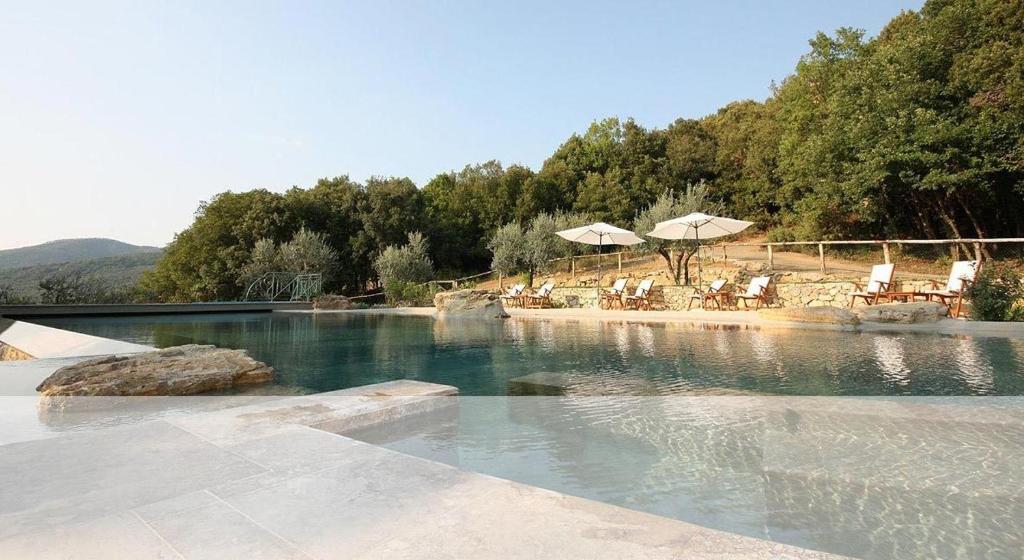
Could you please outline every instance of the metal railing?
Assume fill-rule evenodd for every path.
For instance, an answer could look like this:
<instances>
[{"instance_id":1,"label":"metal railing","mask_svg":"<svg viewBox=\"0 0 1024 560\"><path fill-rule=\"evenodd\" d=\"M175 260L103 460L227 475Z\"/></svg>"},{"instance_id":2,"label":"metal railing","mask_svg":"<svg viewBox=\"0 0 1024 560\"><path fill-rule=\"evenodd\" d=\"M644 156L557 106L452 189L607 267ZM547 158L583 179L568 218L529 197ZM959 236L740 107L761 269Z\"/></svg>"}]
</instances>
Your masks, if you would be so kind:
<instances>
[{"instance_id":1,"label":"metal railing","mask_svg":"<svg viewBox=\"0 0 1024 560\"><path fill-rule=\"evenodd\" d=\"M250 283L243 298L243 301L309 301L323 292L322 273L312 273L269 272Z\"/></svg>"}]
</instances>

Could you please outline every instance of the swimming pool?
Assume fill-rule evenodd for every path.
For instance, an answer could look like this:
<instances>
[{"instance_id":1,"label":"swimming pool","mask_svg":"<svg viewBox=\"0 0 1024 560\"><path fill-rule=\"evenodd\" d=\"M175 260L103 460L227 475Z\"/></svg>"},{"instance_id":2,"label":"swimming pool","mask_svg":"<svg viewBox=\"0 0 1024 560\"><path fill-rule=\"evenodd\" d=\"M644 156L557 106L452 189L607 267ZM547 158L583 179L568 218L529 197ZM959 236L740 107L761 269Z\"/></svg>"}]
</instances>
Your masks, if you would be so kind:
<instances>
[{"instance_id":1,"label":"swimming pool","mask_svg":"<svg viewBox=\"0 0 1024 560\"><path fill-rule=\"evenodd\" d=\"M655 323L548 320L516 318L500 321L436 321L430 317L363 314L266 313L254 314L49 318L34 322L88 334L161 347L193 343L245 349L277 370L273 389L282 393L326 391L406 378L458 386L461 395L498 396L525 394L562 395L673 395L734 394L873 396L892 395L1024 395L1024 339L881 333L861 333L809 330L768 330Z\"/></svg>"},{"instance_id":2,"label":"swimming pool","mask_svg":"<svg viewBox=\"0 0 1024 560\"><path fill-rule=\"evenodd\" d=\"M1020 559L1024 539L1024 397L915 397L893 398L716 396L712 397L466 397L447 410L349 433L354 438L465 469L749 536L870 560L917 558L972 559Z\"/></svg>"}]
</instances>

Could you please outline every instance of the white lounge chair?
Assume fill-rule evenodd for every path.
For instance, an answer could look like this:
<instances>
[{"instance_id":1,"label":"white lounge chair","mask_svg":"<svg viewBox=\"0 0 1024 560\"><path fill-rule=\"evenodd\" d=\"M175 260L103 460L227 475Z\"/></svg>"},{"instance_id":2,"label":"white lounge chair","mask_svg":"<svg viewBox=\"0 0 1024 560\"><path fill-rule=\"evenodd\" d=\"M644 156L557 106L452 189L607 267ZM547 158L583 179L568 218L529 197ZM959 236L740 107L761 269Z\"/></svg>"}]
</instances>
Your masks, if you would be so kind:
<instances>
[{"instance_id":1,"label":"white lounge chair","mask_svg":"<svg viewBox=\"0 0 1024 560\"><path fill-rule=\"evenodd\" d=\"M637 310L645 309L650 311L652 308L650 297L650 292L653 286L654 279L645 279L639 283L634 295L626 295L623 301L624 308L633 308Z\"/></svg>"},{"instance_id":2,"label":"white lounge chair","mask_svg":"<svg viewBox=\"0 0 1024 560\"><path fill-rule=\"evenodd\" d=\"M602 308L609 309L617 305L621 307L622 305L622 296L627 284L627 278L618 278L615 282L610 290L601 293L601 301L599 302Z\"/></svg>"},{"instance_id":3,"label":"white lounge chair","mask_svg":"<svg viewBox=\"0 0 1024 560\"><path fill-rule=\"evenodd\" d=\"M855 291L849 293L850 301L850 307L853 307L855 301L859 298L863 299L866 303L871 304L877 303L880 297L885 297L885 292L891 291L895 266L894 264L873 265L868 284L865 288L855 282Z\"/></svg>"},{"instance_id":4,"label":"white lounge chair","mask_svg":"<svg viewBox=\"0 0 1024 560\"><path fill-rule=\"evenodd\" d=\"M777 297L773 288L771 275L752 278L745 294L736 294L737 300L743 302L745 308L749 307L748 302L752 300L755 302L755 310L760 308L761 305L768 307L776 301Z\"/></svg>"},{"instance_id":5,"label":"white lounge chair","mask_svg":"<svg viewBox=\"0 0 1024 560\"><path fill-rule=\"evenodd\" d=\"M964 292L974 280L979 266L978 261L958 261L953 263L950 274L944 288L940 289L938 283L933 281L933 289L920 292L929 301L938 301L946 305L951 316L960 317ZM951 302L955 302L955 311L953 306Z\"/></svg>"},{"instance_id":6,"label":"white lounge chair","mask_svg":"<svg viewBox=\"0 0 1024 560\"><path fill-rule=\"evenodd\" d=\"M520 283L512 286L503 294L500 297L503 303L507 303L511 307L516 307L522 305L521 297L525 288L525 284Z\"/></svg>"},{"instance_id":7,"label":"white lounge chair","mask_svg":"<svg viewBox=\"0 0 1024 560\"><path fill-rule=\"evenodd\" d=\"M544 284L534 293L521 296L523 301L524 307L529 308L537 308L552 307L550 295L554 287L554 283L549 281Z\"/></svg>"},{"instance_id":8,"label":"white lounge chair","mask_svg":"<svg viewBox=\"0 0 1024 560\"><path fill-rule=\"evenodd\" d=\"M713 302L718 309L722 309L730 301L722 301L732 294L723 290L727 287L727 281L724 279L717 279L711 283L707 292L701 293L696 293L692 295L688 303L687 310L690 310L694 301L700 301L702 300L705 308L708 302Z\"/></svg>"}]
</instances>

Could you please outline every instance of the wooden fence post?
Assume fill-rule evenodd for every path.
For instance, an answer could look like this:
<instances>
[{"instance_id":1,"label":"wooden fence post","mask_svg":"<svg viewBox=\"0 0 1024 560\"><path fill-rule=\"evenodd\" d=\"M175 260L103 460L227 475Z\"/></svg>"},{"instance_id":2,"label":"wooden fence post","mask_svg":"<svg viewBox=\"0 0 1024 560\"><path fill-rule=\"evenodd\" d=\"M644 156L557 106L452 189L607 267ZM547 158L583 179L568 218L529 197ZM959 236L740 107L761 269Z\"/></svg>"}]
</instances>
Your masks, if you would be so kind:
<instances>
[{"instance_id":1,"label":"wooden fence post","mask_svg":"<svg viewBox=\"0 0 1024 560\"><path fill-rule=\"evenodd\" d=\"M767 245L767 250L768 270L773 272L774 268L773 246L770 244Z\"/></svg>"},{"instance_id":2,"label":"wooden fence post","mask_svg":"<svg viewBox=\"0 0 1024 560\"><path fill-rule=\"evenodd\" d=\"M618 254L617 252L617 258L618 272L621 276L622 268L622 254L620 251Z\"/></svg>"},{"instance_id":3,"label":"wooden fence post","mask_svg":"<svg viewBox=\"0 0 1024 560\"><path fill-rule=\"evenodd\" d=\"M498 277L499 291L503 291L503 274L499 273Z\"/></svg>"},{"instance_id":4,"label":"wooden fence post","mask_svg":"<svg viewBox=\"0 0 1024 560\"><path fill-rule=\"evenodd\" d=\"M973 247L975 255L975 260L979 263L981 263L983 258L982 248L982 244L979 242L974 242Z\"/></svg>"},{"instance_id":5,"label":"wooden fence post","mask_svg":"<svg viewBox=\"0 0 1024 560\"><path fill-rule=\"evenodd\" d=\"M882 243L884 262L886 264L891 264L890 249L889 243Z\"/></svg>"},{"instance_id":6,"label":"wooden fence post","mask_svg":"<svg viewBox=\"0 0 1024 560\"><path fill-rule=\"evenodd\" d=\"M820 266L820 270L823 274L827 272L825 261L824 250L824 244L819 242L818 247Z\"/></svg>"},{"instance_id":7,"label":"wooden fence post","mask_svg":"<svg viewBox=\"0 0 1024 560\"><path fill-rule=\"evenodd\" d=\"M571 266L571 276L574 281L576 277L576 275L575 256L570 256Z\"/></svg>"}]
</instances>

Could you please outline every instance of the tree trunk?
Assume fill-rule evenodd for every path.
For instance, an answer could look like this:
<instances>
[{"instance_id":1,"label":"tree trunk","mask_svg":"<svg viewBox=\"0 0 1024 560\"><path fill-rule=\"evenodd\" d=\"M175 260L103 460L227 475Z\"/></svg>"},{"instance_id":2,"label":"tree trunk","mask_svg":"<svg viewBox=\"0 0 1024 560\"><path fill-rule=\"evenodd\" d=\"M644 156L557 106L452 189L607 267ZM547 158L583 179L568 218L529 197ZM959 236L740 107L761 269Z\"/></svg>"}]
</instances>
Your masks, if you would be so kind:
<instances>
[{"instance_id":1,"label":"tree trunk","mask_svg":"<svg viewBox=\"0 0 1024 560\"><path fill-rule=\"evenodd\" d=\"M978 238L983 238L987 237L986 233L980 223L976 218L969 204L965 202L962 194L958 192L957 200L972 224ZM992 260L992 255L988 248L983 243L981 246L981 251L985 259Z\"/></svg>"},{"instance_id":2,"label":"tree trunk","mask_svg":"<svg viewBox=\"0 0 1024 560\"><path fill-rule=\"evenodd\" d=\"M692 248L687 248L680 250L677 257L675 283L679 286L680 276L680 272L682 273L684 285L690 285L689 264L690 259L696 251L696 245Z\"/></svg>"},{"instance_id":3,"label":"tree trunk","mask_svg":"<svg viewBox=\"0 0 1024 560\"><path fill-rule=\"evenodd\" d=\"M668 249L662 248L661 249L657 249L657 253L663 258L666 263L669 273L670 277L675 279L676 284L678 284L678 274L677 269L674 265L671 254Z\"/></svg>"}]
</instances>

